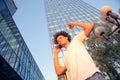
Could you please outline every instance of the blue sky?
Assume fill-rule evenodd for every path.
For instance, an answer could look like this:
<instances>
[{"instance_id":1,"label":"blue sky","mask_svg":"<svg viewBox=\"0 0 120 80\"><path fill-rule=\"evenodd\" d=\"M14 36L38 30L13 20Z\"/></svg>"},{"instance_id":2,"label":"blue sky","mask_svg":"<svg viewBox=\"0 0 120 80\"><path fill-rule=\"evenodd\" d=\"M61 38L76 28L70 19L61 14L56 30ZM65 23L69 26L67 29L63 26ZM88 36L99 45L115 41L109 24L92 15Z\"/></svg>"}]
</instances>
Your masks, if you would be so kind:
<instances>
[{"instance_id":1,"label":"blue sky","mask_svg":"<svg viewBox=\"0 0 120 80\"><path fill-rule=\"evenodd\" d=\"M50 45L50 41L47 26L47 21L45 15L44 5L43 0L16 0L16 1L18 5L18 9L14 15L13 17L19 30L21 33L27 45L35 60L40 69L44 76L46 80L56 80L57 78L57 77L54 70L53 60L52 51ZM113 11L114 12L118 13L118 8L120 8L120 0L82 0L90 4L98 9L105 5L108 5L112 7Z\"/></svg>"}]
</instances>

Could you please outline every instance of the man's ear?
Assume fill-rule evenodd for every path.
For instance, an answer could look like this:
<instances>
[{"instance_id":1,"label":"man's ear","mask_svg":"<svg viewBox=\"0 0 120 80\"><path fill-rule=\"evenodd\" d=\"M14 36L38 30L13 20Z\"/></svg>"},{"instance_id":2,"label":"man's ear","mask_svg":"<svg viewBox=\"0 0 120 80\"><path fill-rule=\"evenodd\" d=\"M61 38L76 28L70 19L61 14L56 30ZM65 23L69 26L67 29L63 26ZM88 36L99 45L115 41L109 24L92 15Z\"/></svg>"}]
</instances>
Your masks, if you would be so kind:
<instances>
[{"instance_id":1,"label":"man's ear","mask_svg":"<svg viewBox=\"0 0 120 80\"><path fill-rule=\"evenodd\" d=\"M64 37L67 39L68 41L68 37Z\"/></svg>"}]
</instances>

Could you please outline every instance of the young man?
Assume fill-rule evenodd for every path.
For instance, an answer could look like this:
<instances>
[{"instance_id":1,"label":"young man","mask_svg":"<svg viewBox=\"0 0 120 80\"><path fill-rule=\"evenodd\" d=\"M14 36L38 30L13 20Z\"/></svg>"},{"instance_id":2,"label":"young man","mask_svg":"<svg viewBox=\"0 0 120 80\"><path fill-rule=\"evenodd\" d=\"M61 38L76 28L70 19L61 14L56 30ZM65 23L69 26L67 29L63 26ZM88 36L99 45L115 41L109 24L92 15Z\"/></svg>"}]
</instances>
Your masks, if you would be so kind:
<instances>
[{"instance_id":1,"label":"young man","mask_svg":"<svg viewBox=\"0 0 120 80\"><path fill-rule=\"evenodd\" d=\"M70 41L70 37L67 32L62 31L55 34L57 35L54 35L55 44L56 44L58 45L54 46L54 64L55 70L57 75L59 75L65 72L66 71L67 76L68 80L104 80L104 78L101 73L98 69L94 63L94 62L89 54L86 49L84 45L84 41L87 40L89 35L93 28L93 25L91 24L79 22L70 22L69 24L68 22L68 27L71 29L75 27L75 26L79 26L79 27L83 28L83 32L82 30L78 35L75 36L71 42ZM59 51L60 53L61 48L58 47L61 46L65 48L66 48L66 50L65 54L62 59L62 63L59 63L58 57Z\"/></svg>"}]
</instances>

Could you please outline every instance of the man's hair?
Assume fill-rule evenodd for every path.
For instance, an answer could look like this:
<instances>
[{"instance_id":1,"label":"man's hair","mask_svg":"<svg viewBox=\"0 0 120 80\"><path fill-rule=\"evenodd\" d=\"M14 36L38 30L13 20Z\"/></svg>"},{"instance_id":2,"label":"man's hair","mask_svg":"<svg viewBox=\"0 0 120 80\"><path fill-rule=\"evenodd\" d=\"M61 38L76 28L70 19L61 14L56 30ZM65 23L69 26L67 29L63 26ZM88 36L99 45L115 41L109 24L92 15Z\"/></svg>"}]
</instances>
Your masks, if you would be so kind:
<instances>
[{"instance_id":1,"label":"man's hair","mask_svg":"<svg viewBox=\"0 0 120 80\"><path fill-rule=\"evenodd\" d=\"M59 31L61 32L57 32L54 36L54 43L57 44L58 44L57 39L57 37L61 35L65 37L69 37L68 38L69 43L71 41L71 37L70 36L67 32L63 31Z\"/></svg>"}]
</instances>

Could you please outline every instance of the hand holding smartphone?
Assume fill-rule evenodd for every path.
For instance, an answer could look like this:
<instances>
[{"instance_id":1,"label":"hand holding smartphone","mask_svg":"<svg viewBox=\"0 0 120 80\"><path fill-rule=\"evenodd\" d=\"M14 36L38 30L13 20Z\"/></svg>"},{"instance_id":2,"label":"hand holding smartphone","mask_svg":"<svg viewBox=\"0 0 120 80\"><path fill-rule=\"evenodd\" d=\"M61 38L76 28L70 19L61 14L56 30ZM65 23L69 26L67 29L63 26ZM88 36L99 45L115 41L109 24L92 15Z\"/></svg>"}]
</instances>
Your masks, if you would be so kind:
<instances>
[{"instance_id":1,"label":"hand holding smartphone","mask_svg":"<svg viewBox=\"0 0 120 80\"><path fill-rule=\"evenodd\" d=\"M59 53L62 47L63 46L61 46L57 44L54 46L54 53L57 54Z\"/></svg>"},{"instance_id":2,"label":"hand holding smartphone","mask_svg":"<svg viewBox=\"0 0 120 80\"><path fill-rule=\"evenodd\" d=\"M57 46L61 49L63 47L60 45Z\"/></svg>"}]
</instances>

